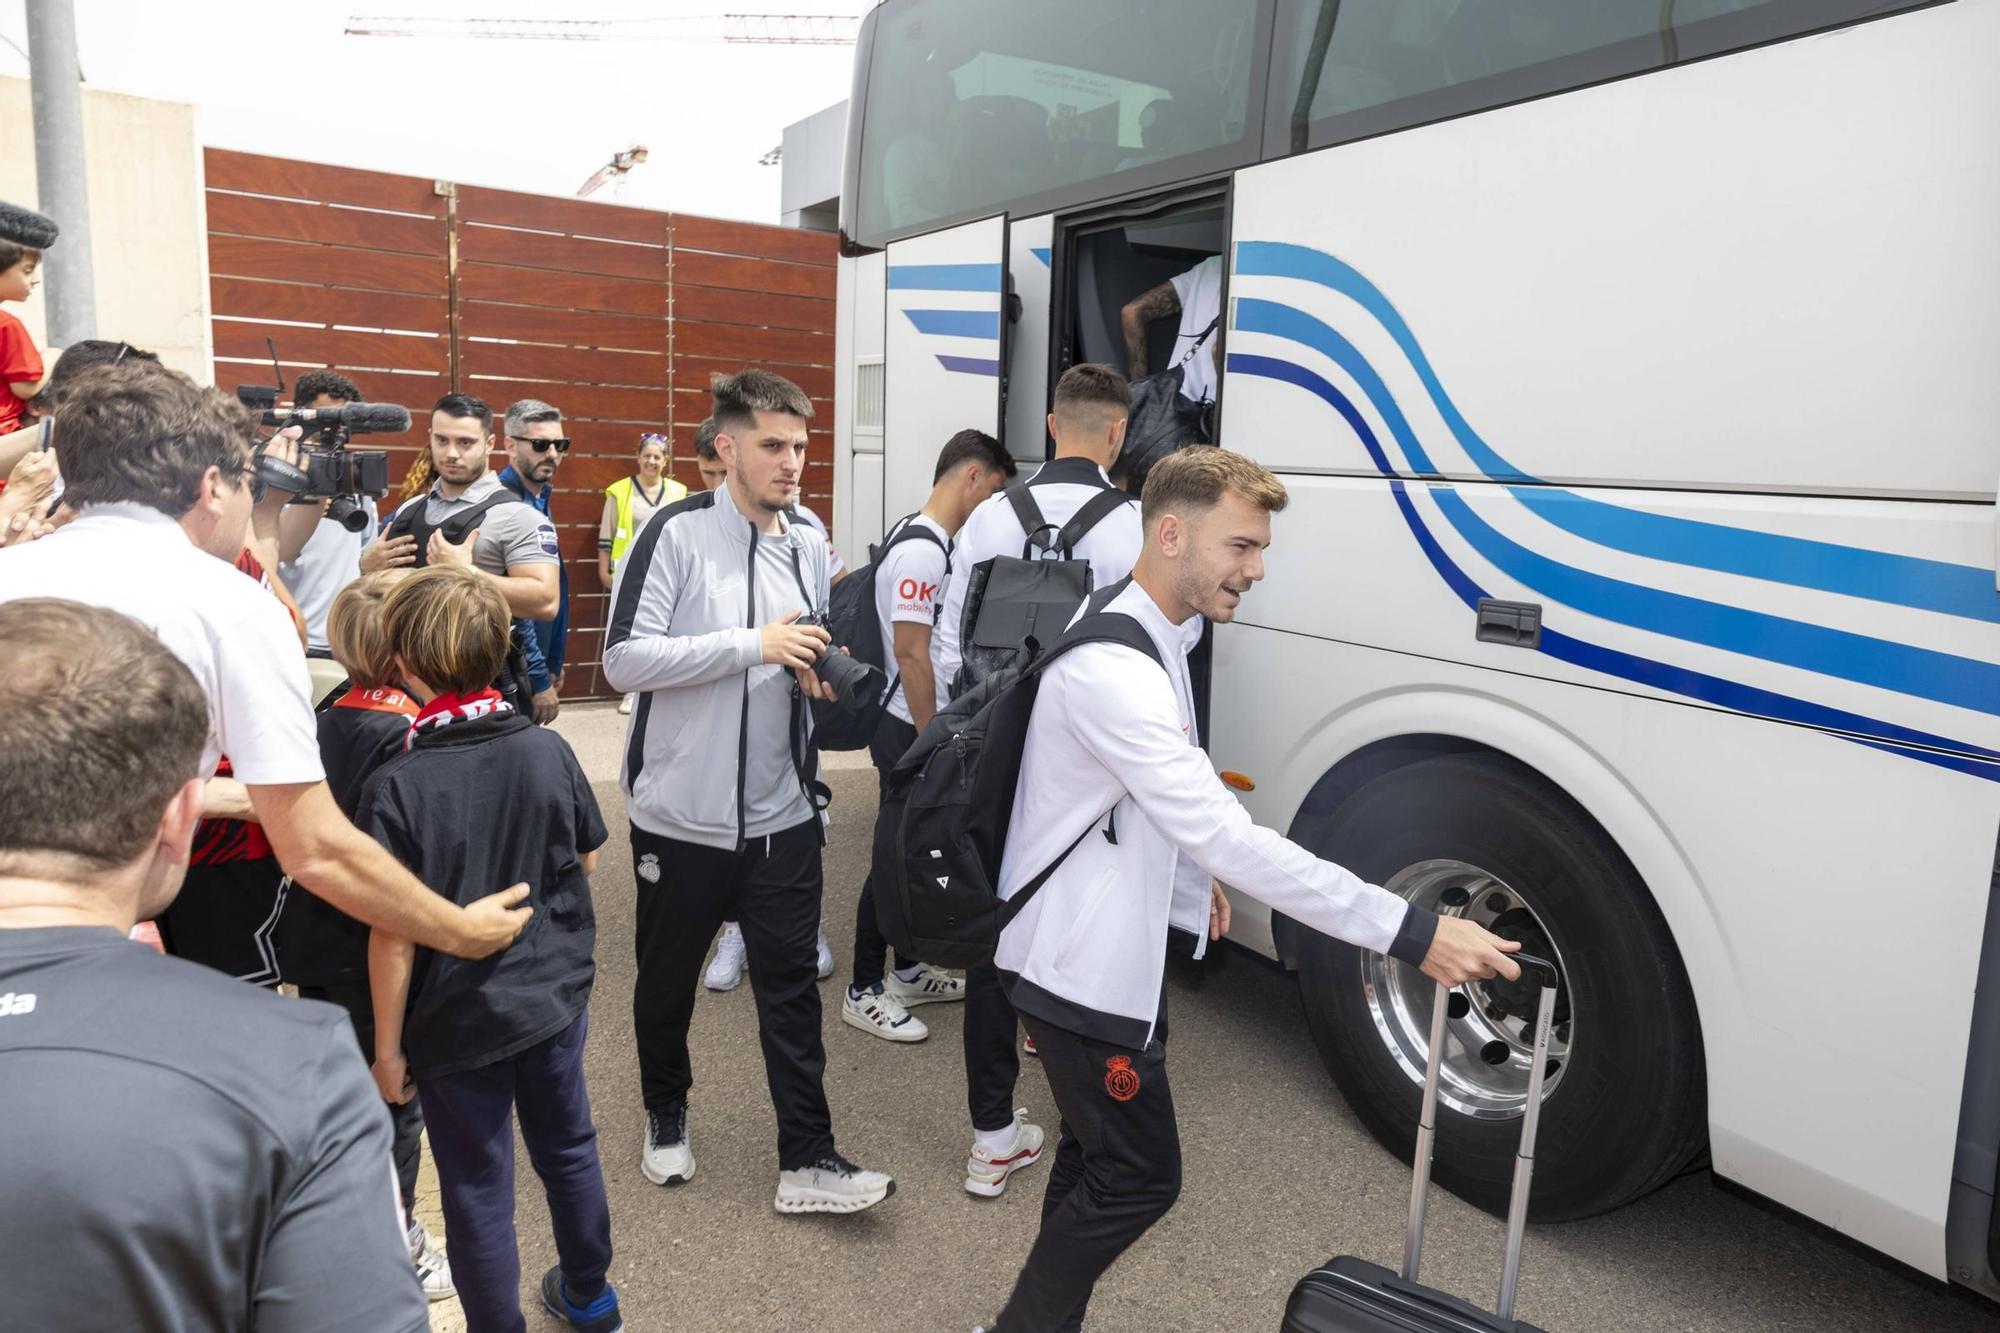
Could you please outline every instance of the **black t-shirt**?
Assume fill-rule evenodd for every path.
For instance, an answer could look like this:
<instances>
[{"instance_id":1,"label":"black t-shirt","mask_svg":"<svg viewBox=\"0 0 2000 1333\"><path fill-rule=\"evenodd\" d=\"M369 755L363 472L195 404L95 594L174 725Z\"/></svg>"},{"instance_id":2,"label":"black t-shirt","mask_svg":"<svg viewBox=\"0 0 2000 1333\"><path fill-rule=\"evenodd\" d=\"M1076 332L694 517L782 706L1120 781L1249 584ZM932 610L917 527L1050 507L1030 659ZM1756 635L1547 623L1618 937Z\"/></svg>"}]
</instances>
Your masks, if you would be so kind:
<instances>
[{"instance_id":1,"label":"black t-shirt","mask_svg":"<svg viewBox=\"0 0 2000 1333\"><path fill-rule=\"evenodd\" d=\"M0 1266L7 1274L0 1327L92 1333L331 1333L351 1329L420 1333L428 1328L425 1300L411 1273L391 1172L389 1123L343 1012L331 1005L287 998L151 950L104 926L0 930L0 1171Z\"/></svg>"},{"instance_id":2,"label":"black t-shirt","mask_svg":"<svg viewBox=\"0 0 2000 1333\"><path fill-rule=\"evenodd\" d=\"M397 689L352 690L321 708L317 718L319 748L331 792L344 815L354 820L366 781L381 764L401 753L417 706ZM288 882L274 935L281 978L295 985L318 986L365 981L368 927L332 906L297 882Z\"/></svg>"},{"instance_id":3,"label":"black t-shirt","mask_svg":"<svg viewBox=\"0 0 2000 1333\"><path fill-rule=\"evenodd\" d=\"M404 1048L413 1077L434 1077L480 1067L522 1051L566 1028L586 1006L594 974L594 915L581 856L605 843L608 835L588 781L563 738L515 713L456 722L417 736L412 749L381 766L366 785L357 822L432 889L462 906L518 882L528 882L535 914L515 944L484 960L465 960L419 948L405 1023Z\"/></svg>"}]
</instances>

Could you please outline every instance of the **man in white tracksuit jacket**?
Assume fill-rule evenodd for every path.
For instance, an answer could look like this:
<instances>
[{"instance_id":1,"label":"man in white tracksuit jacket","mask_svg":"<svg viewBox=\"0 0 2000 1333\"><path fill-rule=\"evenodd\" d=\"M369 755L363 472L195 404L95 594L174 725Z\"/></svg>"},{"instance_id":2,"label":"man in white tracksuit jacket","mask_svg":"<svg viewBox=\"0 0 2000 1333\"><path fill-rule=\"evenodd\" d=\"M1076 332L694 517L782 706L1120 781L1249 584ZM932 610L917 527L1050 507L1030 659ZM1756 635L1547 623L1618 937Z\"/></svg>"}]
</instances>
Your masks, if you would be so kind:
<instances>
[{"instance_id":1,"label":"man in white tracksuit jacket","mask_svg":"<svg viewBox=\"0 0 2000 1333\"><path fill-rule=\"evenodd\" d=\"M888 1175L856 1167L836 1153L826 1096L815 948L822 896L821 823L808 766L806 696L830 697L809 669L829 643L823 628L795 623L802 614L826 609L829 587L828 550L820 535L785 518L798 493L813 406L798 386L767 371L747 370L713 384L718 453L728 470L726 484L661 509L647 524L617 572L602 668L613 689L640 693L627 734L623 771L637 883L637 953L634 1016L648 1126L640 1168L653 1184L685 1183L695 1173L687 1110L692 1077L686 1038L703 959L723 920L738 920L747 946L764 1060L779 1127L778 1211L851 1213L873 1206L894 1191Z\"/></svg>"},{"instance_id":2,"label":"man in white tracksuit jacket","mask_svg":"<svg viewBox=\"0 0 2000 1333\"><path fill-rule=\"evenodd\" d=\"M1000 895L1006 899L1094 826L1105 836L1085 836L1002 934L996 960L1011 1000L1036 1043L1064 1123L1041 1229L994 1333L1066 1333L1080 1328L1095 1280L1176 1200L1181 1180L1180 1146L1166 1068L1163 978L1170 927L1214 939L1227 927L1228 907L1214 878L1272 905L1303 925L1402 960L1449 984L1520 972L1506 954L1518 948L1467 920L1435 916L1258 826L1222 784L1200 745L1186 659L1206 620L1226 622L1262 571L1271 518L1288 500L1281 482L1252 460L1209 446L1174 453L1151 471L1141 506L1146 541L1131 580L1103 609L1133 617L1151 636L1167 669L1125 646L1086 644L1057 660L1043 675L1029 728L1002 865Z\"/></svg>"}]
</instances>

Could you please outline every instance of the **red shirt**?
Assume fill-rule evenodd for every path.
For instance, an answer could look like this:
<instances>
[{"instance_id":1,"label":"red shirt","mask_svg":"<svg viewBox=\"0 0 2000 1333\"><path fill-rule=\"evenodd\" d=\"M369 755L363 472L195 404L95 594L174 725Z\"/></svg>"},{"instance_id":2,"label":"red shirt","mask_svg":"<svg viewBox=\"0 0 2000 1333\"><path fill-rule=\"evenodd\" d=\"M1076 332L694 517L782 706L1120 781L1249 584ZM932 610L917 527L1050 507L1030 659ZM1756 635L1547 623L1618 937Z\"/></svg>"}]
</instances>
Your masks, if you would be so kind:
<instances>
[{"instance_id":1,"label":"red shirt","mask_svg":"<svg viewBox=\"0 0 2000 1333\"><path fill-rule=\"evenodd\" d=\"M0 310L0 435L21 429L26 403L6 387L14 384L40 382L44 376L44 365L39 352L21 321L11 313Z\"/></svg>"}]
</instances>

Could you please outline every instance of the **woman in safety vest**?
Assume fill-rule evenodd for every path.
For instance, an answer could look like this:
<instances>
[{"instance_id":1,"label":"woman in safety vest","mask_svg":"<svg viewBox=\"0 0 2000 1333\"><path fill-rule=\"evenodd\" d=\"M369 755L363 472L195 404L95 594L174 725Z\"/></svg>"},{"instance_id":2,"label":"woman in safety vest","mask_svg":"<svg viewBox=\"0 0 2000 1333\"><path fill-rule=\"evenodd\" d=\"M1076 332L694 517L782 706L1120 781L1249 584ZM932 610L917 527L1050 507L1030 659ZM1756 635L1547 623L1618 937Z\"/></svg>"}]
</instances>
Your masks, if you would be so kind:
<instances>
[{"instance_id":1,"label":"woman in safety vest","mask_svg":"<svg viewBox=\"0 0 2000 1333\"><path fill-rule=\"evenodd\" d=\"M687 487L668 476L670 437L659 433L641 434L636 460L636 475L619 479L604 489L605 501L598 545L598 570L602 587L608 592L612 589L615 571L624 553L657 511L687 496ZM620 704L620 713L629 713L636 699L628 694Z\"/></svg>"}]
</instances>

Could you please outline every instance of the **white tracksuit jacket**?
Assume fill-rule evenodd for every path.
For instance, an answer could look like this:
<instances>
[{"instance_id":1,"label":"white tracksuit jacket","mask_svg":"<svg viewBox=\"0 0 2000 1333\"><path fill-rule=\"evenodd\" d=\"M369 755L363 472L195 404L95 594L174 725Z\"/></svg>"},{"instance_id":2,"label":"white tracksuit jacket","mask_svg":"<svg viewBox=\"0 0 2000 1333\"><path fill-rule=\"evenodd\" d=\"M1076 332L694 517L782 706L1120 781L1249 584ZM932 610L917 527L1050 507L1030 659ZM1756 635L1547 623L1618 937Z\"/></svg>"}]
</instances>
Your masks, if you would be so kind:
<instances>
[{"instance_id":1,"label":"white tracksuit jacket","mask_svg":"<svg viewBox=\"0 0 2000 1333\"><path fill-rule=\"evenodd\" d=\"M1009 898L1083 832L1095 826L1003 933L995 959L1017 1009L1087 1036L1138 1050L1148 1045L1159 1013L1169 926L1191 932L1206 945L1211 875L1317 930L1413 963L1422 962L1435 931L1437 918L1256 824L1218 777L1199 741L1185 656L1202 636L1200 616L1176 627L1135 581L1105 607L1134 617L1152 637L1168 671L1123 645L1091 644L1071 650L1044 672L1031 719L1002 864L1000 897Z\"/></svg>"}]
</instances>

